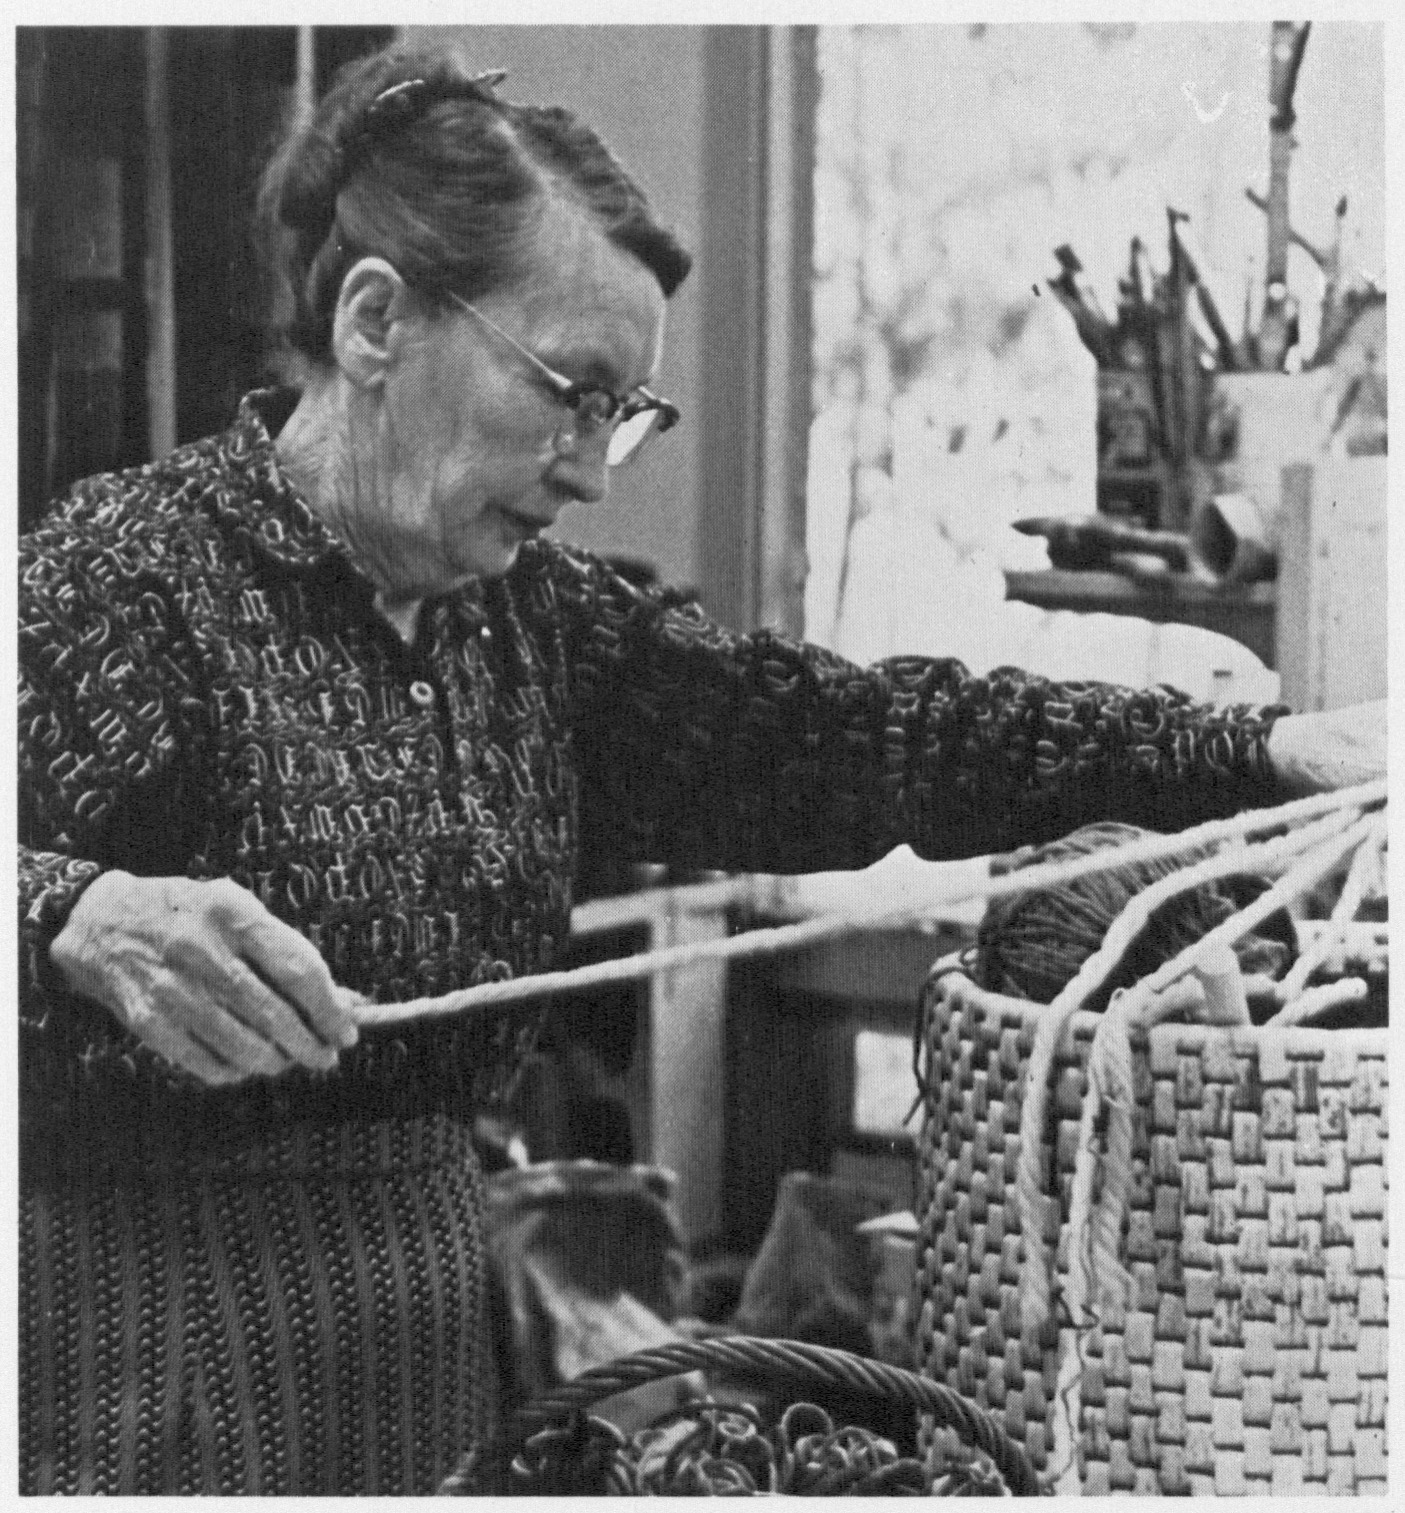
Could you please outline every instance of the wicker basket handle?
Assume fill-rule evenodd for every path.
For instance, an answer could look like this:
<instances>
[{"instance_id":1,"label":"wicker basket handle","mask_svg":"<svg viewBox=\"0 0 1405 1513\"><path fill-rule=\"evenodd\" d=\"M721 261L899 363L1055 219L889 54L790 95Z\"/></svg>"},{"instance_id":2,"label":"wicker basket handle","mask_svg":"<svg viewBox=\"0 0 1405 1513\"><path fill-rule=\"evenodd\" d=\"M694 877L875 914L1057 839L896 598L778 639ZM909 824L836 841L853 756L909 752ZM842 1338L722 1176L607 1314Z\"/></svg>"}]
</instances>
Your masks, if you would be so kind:
<instances>
[{"instance_id":1,"label":"wicker basket handle","mask_svg":"<svg viewBox=\"0 0 1405 1513\"><path fill-rule=\"evenodd\" d=\"M953 1429L964 1441L988 1454L1014 1495L1040 1495L1042 1488L1025 1452L990 1413L942 1385L903 1369L836 1349L798 1341L725 1336L699 1341L681 1341L630 1355L585 1373L535 1399L517 1414L522 1438L606 1398L659 1379L699 1370L722 1372L739 1379L772 1385L779 1381L794 1387L866 1394L878 1400L906 1402L918 1413L930 1415L940 1427Z\"/></svg>"}]
</instances>

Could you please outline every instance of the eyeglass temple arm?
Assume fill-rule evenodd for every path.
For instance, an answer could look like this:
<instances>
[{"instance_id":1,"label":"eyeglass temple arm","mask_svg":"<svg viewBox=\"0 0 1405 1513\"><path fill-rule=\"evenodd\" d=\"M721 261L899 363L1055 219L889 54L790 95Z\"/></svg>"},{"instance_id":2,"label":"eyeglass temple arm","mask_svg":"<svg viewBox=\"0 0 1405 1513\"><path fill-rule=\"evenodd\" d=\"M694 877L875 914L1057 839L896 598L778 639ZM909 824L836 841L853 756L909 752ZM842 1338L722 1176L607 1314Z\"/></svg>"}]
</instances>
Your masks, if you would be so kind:
<instances>
[{"instance_id":1,"label":"eyeglass temple arm","mask_svg":"<svg viewBox=\"0 0 1405 1513\"><path fill-rule=\"evenodd\" d=\"M636 414L646 409L656 409L659 413L658 426L659 430L666 430L677 424L681 417L681 413L677 406L670 401L659 396L643 385L639 385L635 392L645 401L631 409L630 413Z\"/></svg>"},{"instance_id":2,"label":"eyeglass temple arm","mask_svg":"<svg viewBox=\"0 0 1405 1513\"><path fill-rule=\"evenodd\" d=\"M451 292L450 297L453 301L517 350L550 384L561 398L570 402L592 386L575 383L553 369L469 302ZM647 402L631 413L639 413L639 409L654 408L660 412L659 429L665 430L676 424L682 416L673 403L657 395L641 384L635 391Z\"/></svg>"}]
</instances>

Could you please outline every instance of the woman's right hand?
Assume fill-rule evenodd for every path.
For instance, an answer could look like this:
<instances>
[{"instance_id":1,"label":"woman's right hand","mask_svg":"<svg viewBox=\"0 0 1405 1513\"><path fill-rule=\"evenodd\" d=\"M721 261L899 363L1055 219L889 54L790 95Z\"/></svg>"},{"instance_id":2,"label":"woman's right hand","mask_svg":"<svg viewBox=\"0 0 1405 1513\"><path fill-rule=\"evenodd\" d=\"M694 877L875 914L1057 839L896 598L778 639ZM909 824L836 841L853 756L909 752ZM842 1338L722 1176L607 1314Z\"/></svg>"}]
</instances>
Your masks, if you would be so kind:
<instances>
[{"instance_id":1,"label":"woman's right hand","mask_svg":"<svg viewBox=\"0 0 1405 1513\"><path fill-rule=\"evenodd\" d=\"M1272 728L1266 747L1270 765L1286 793L1297 796L1333 791L1379 780L1387 776L1387 703L1379 701L1325 711L1281 716Z\"/></svg>"},{"instance_id":2,"label":"woman's right hand","mask_svg":"<svg viewBox=\"0 0 1405 1513\"><path fill-rule=\"evenodd\" d=\"M230 880L196 881L175 877L143 878L112 870L88 885L50 949L50 958L73 991L108 1008L124 1026L167 1061L212 1085L228 1085L259 1076L274 1076L295 1065L327 1071L358 1037L349 1007L352 996L337 987L319 953L301 934L269 913L253 895Z\"/></svg>"}]
</instances>

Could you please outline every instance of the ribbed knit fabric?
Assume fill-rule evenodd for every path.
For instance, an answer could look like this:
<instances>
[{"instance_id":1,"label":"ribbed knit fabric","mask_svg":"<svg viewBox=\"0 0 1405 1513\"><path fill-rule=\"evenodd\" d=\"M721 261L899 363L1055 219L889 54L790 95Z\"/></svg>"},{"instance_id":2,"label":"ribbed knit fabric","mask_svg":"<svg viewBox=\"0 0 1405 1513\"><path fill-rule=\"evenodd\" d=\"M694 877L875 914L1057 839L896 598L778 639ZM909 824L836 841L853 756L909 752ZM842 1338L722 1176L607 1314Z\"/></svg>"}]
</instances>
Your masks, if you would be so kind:
<instances>
[{"instance_id":1,"label":"ribbed knit fabric","mask_svg":"<svg viewBox=\"0 0 1405 1513\"><path fill-rule=\"evenodd\" d=\"M430 1494L486 1434L494 1404L485 1311L481 1175L466 1126L435 1117L330 1129L291 1128L244 1152L181 1171L173 1165L58 1183L26 1170L21 1208L20 1489L24 1494Z\"/></svg>"}]
</instances>

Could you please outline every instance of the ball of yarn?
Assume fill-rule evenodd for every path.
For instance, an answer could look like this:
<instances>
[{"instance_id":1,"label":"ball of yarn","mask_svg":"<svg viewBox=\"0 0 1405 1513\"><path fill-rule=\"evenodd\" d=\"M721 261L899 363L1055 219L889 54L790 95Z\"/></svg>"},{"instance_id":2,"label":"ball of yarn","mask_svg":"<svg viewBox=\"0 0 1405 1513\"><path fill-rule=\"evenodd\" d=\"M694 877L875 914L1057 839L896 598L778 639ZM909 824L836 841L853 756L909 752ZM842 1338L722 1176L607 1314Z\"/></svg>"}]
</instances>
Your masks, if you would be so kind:
<instances>
[{"instance_id":1,"label":"ball of yarn","mask_svg":"<svg viewBox=\"0 0 1405 1513\"><path fill-rule=\"evenodd\" d=\"M1210 855L1208 847L1169 857L1131 863L1074 879L1058 887L991 898L978 931L973 977L987 991L1049 1004L1101 946L1108 929L1134 897L1162 879ZM1084 1006L1095 1011L1104 1007L1112 993L1145 977L1235 913L1270 886L1266 878L1249 874L1211 881L1169 900L1153 913L1102 988ZM1002 870L1011 871L1037 864L1065 861L1144 838L1153 833L1130 825L1107 822L1086 826L1049 845L1022 851L1005 860ZM1235 947L1244 971L1280 977L1291 963L1293 933L1286 917L1275 916Z\"/></svg>"}]
</instances>

